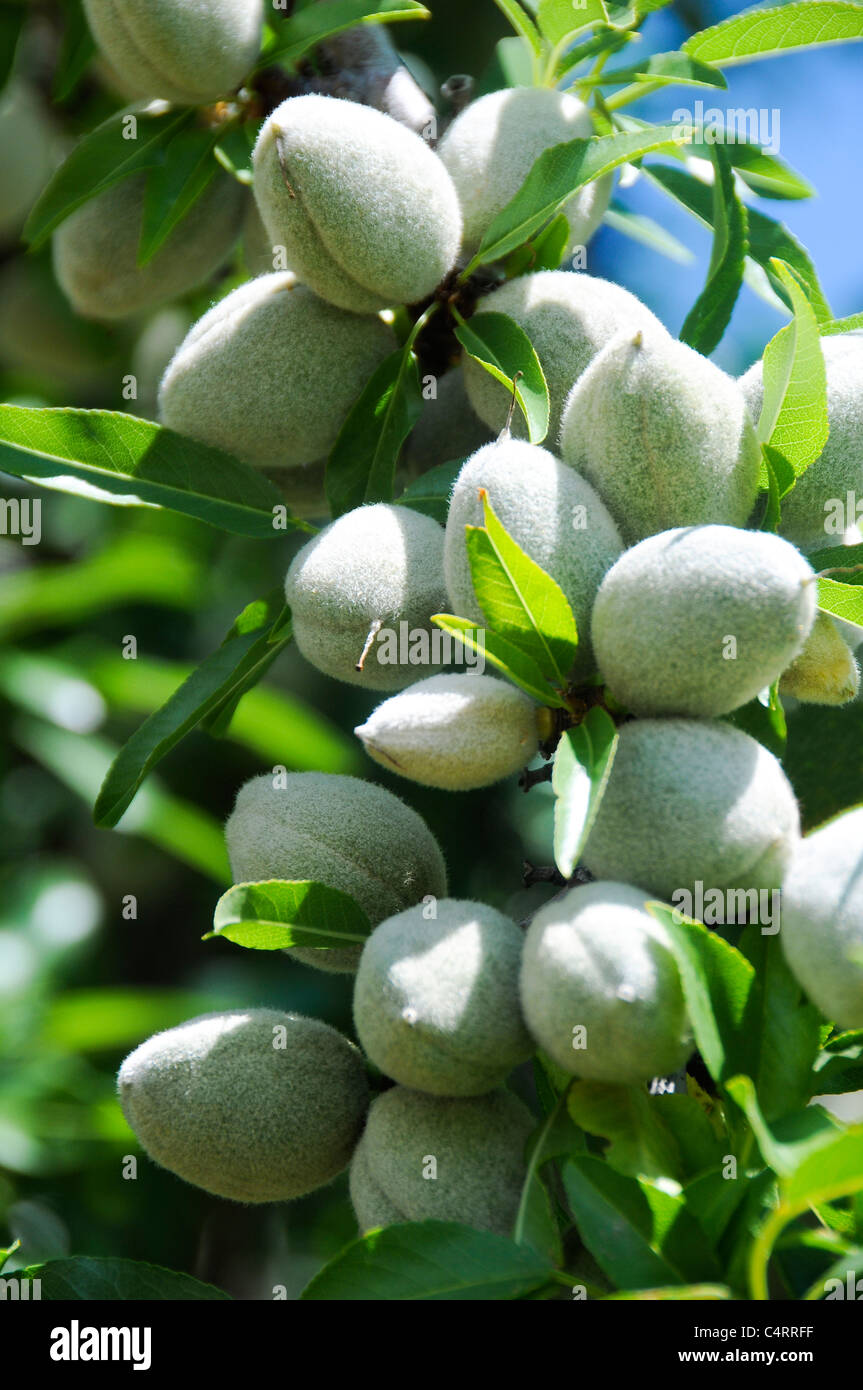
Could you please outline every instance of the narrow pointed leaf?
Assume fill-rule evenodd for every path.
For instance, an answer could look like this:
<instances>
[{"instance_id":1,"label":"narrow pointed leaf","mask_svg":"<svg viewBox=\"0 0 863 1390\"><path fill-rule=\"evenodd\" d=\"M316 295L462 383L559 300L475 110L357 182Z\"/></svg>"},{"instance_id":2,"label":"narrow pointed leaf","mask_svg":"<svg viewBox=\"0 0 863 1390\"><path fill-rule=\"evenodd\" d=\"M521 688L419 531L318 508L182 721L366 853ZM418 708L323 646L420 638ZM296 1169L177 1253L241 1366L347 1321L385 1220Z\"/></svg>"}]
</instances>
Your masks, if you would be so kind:
<instances>
[{"instance_id":1,"label":"narrow pointed leaf","mask_svg":"<svg viewBox=\"0 0 863 1390\"><path fill-rule=\"evenodd\" d=\"M564 703L560 696L545 679L535 662L520 648L497 633L479 628L469 620L446 614L432 615L432 621L445 632L449 633L474 652L483 660L487 660L529 695L543 705L560 706Z\"/></svg>"},{"instance_id":2,"label":"narrow pointed leaf","mask_svg":"<svg viewBox=\"0 0 863 1390\"><path fill-rule=\"evenodd\" d=\"M776 8L757 9L730 18L695 34L683 44L683 50L695 58L724 67L773 56L782 53L827 44L863 39L863 10L860 5L842 0L797 0Z\"/></svg>"},{"instance_id":3,"label":"narrow pointed leaf","mask_svg":"<svg viewBox=\"0 0 863 1390\"><path fill-rule=\"evenodd\" d=\"M155 168L160 150L177 132L191 121L193 115L187 109L157 113L118 111L83 138L53 176L30 212L23 236L33 250L42 245L57 226L77 208L95 196L132 175ZM134 130L134 139L129 133Z\"/></svg>"},{"instance_id":4,"label":"narrow pointed leaf","mask_svg":"<svg viewBox=\"0 0 863 1390\"><path fill-rule=\"evenodd\" d=\"M58 408L38 409L0 404L0 471L46 485L103 499L135 499L191 516L219 529L250 537L274 539L283 533L275 528L275 508L283 508L281 493L261 473L228 454L145 420L120 412ZM286 525L308 531L314 529L286 513Z\"/></svg>"},{"instance_id":5,"label":"narrow pointed leaf","mask_svg":"<svg viewBox=\"0 0 863 1390\"><path fill-rule=\"evenodd\" d=\"M392 500L396 464L401 447L419 417L423 404L416 357L410 347L394 352L378 367L345 420L328 460L326 472L326 490L332 513L336 517L365 503Z\"/></svg>"},{"instance_id":6,"label":"narrow pointed leaf","mask_svg":"<svg viewBox=\"0 0 863 1390\"><path fill-rule=\"evenodd\" d=\"M485 527L466 527L468 553L473 584L480 605L491 627L517 645L531 657L547 680L563 688L575 657L578 637L574 616L563 592L554 580L521 549L502 526L483 491Z\"/></svg>"},{"instance_id":7,"label":"narrow pointed leaf","mask_svg":"<svg viewBox=\"0 0 863 1390\"><path fill-rule=\"evenodd\" d=\"M711 156L715 173L713 188L713 246L706 285L686 319L680 333L681 340L707 357L720 342L730 321L743 281L748 242L746 210L737 194L731 163L724 146L712 145Z\"/></svg>"}]
</instances>

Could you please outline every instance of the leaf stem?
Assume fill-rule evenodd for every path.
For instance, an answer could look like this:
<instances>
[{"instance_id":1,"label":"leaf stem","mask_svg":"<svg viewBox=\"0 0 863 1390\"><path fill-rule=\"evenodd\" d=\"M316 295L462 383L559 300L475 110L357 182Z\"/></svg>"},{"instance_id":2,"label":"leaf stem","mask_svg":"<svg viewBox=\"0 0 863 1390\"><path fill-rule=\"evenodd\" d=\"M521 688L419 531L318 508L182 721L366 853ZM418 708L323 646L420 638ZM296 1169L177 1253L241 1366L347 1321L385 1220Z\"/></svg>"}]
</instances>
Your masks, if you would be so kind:
<instances>
[{"instance_id":1,"label":"leaf stem","mask_svg":"<svg viewBox=\"0 0 863 1390\"><path fill-rule=\"evenodd\" d=\"M559 1097L554 1107L546 1117L537 1134L536 1141L533 1147L522 1189L519 1206L513 1231L513 1240L518 1244L524 1243L524 1234L532 1185L543 1162L542 1155L547 1137L552 1130L565 1105L568 1092L564 1090Z\"/></svg>"},{"instance_id":2,"label":"leaf stem","mask_svg":"<svg viewBox=\"0 0 863 1390\"><path fill-rule=\"evenodd\" d=\"M656 80L642 83L637 82L623 88L617 93L605 99L605 105L608 110L617 110L629 105L645 96L650 95L668 84L662 81Z\"/></svg>"},{"instance_id":3,"label":"leaf stem","mask_svg":"<svg viewBox=\"0 0 863 1390\"><path fill-rule=\"evenodd\" d=\"M774 1245L780 1232L795 1213L781 1201L779 1206L772 1212L760 1229L753 1243L749 1259L749 1281L751 1297L754 1301L769 1301L768 1268Z\"/></svg>"},{"instance_id":4,"label":"leaf stem","mask_svg":"<svg viewBox=\"0 0 863 1390\"><path fill-rule=\"evenodd\" d=\"M440 302L436 300L430 304L414 323L403 348L406 357L413 348L419 335L440 308Z\"/></svg>"}]
</instances>

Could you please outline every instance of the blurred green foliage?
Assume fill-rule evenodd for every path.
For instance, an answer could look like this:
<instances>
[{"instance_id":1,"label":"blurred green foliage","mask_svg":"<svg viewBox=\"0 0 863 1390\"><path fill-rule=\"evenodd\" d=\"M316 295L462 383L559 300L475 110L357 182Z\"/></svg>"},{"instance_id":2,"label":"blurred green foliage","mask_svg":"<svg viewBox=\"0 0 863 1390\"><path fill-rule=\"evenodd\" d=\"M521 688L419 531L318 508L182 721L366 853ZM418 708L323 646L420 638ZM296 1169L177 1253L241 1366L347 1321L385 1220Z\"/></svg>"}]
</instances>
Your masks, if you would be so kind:
<instances>
[{"instance_id":1,"label":"blurred green foliage","mask_svg":"<svg viewBox=\"0 0 863 1390\"><path fill-rule=\"evenodd\" d=\"M302 535L263 544L141 505L105 505L78 494L37 490L2 477L2 497L41 501L41 541L32 547L0 535L0 1246L21 1239L7 1272L67 1253L121 1255L192 1273L242 1297L270 1297L276 1284L294 1298L319 1267L356 1234L344 1180L289 1207L245 1208L217 1201L139 1157L137 1181L123 1178L123 1157L139 1152L114 1098L114 1074L125 1054L151 1033L208 1010L255 1005L312 1013L352 1035L349 978L318 973L279 954L243 952L225 940L204 941L217 899L230 879L221 828L240 783L274 764L372 777L404 797L425 817L445 850L453 895L480 898L522 919L554 890L547 885L522 889L523 861L548 861L552 839L552 787L537 785L526 799L513 785L457 796L411 787L382 773L365 758L350 730L368 716L376 697L322 678L289 647L260 686L244 698L222 738L195 731L168 755L113 831L94 827L91 807L110 760L128 737L219 644L242 607L279 585ZM73 405L150 413L160 364L215 292L193 294L158 343L154 314L111 329L86 324L72 315L51 277L49 252L26 258L15 244L0 246L0 399L26 405ZM15 61L49 102L63 44L81 78L55 92L58 152L115 110L117 97L93 77L78 0L64 0L66 35L36 3ZM811 826L858 798L863 771L860 704L808 721L805 739L790 716L787 765ZM483 89L503 80L494 45L509 29L494 5L434 0L434 24L405 24L397 40L437 82L467 70ZM239 257L214 290L227 293L244 275ZM138 374L140 399L125 399L124 378Z\"/></svg>"},{"instance_id":2,"label":"blurred green foliage","mask_svg":"<svg viewBox=\"0 0 863 1390\"><path fill-rule=\"evenodd\" d=\"M107 505L79 496L27 487L3 477L2 497L41 500L41 541L32 547L0 535L0 1245L22 1240L6 1272L63 1254L120 1255L194 1273L242 1297L271 1297L275 1285L294 1298L319 1266L356 1234L344 1180L290 1207L236 1208L188 1186L142 1157L114 1099L114 1076L122 1058L151 1033L208 1010L264 1004L314 1014L352 1034L349 980L321 974L279 955L244 952L224 940L202 941L229 875L221 828L241 782L273 765L377 777L350 731L369 714L374 698L322 678L289 648L259 687L243 699L223 739L195 732L165 759L113 831L96 830L90 812L99 784L118 747L221 642L240 609L280 584L300 537L265 545L140 505ZM98 407L151 415L160 360L214 297L210 288L172 317L164 311L105 329L74 317L52 279L48 250L26 258L15 244L0 248L0 399L18 404ZM456 797L411 788L409 798L445 845L454 891L525 911L538 890L521 894L522 858L549 843L550 799L537 797L533 846L513 829L513 790ZM433 68L437 82L467 65L480 72L507 26L494 6L442 5L454 22L406 25L398 40ZM116 98L84 67L82 79L53 107L61 150L116 109ZM50 102L60 33L42 5L36 6L16 60ZM82 42L76 3L68 3L68 45ZM238 260L215 289L226 293L245 274ZM123 1159L139 1154L137 1181L123 1180ZM124 399L124 377L138 375L139 399ZM404 796L405 786L381 774L379 779Z\"/></svg>"}]
</instances>

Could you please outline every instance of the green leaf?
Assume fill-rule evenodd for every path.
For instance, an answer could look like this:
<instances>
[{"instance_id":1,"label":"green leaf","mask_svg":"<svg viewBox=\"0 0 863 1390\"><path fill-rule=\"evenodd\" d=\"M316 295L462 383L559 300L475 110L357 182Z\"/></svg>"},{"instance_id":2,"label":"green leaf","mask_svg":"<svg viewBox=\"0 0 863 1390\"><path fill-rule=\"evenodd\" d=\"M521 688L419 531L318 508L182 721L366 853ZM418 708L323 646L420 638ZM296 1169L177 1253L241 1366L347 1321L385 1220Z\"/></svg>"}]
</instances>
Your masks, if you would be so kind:
<instances>
[{"instance_id":1,"label":"green leaf","mask_svg":"<svg viewBox=\"0 0 863 1390\"><path fill-rule=\"evenodd\" d=\"M262 68L276 64L292 64L297 62L323 41L360 23L425 19L430 17L430 10L414 0L350 0L320 0L279 23L276 44L267 53L258 66Z\"/></svg>"},{"instance_id":2,"label":"green leaf","mask_svg":"<svg viewBox=\"0 0 863 1390\"><path fill-rule=\"evenodd\" d=\"M260 659L253 662L248 670L240 673L240 678L206 712L200 722L200 728L218 738L226 736L240 702L261 680L286 644L291 641L293 630L290 609L284 604L284 591L281 585L262 598L253 601L244 608L235 620L222 642L221 647L225 647L235 638L260 633L262 628L266 628L261 645Z\"/></svg>"},{"instance_id":3,"label":"green leaf","mask_svg":"<svg viewBox=\"0 0 863 1390\"><path fill-rule=\"evenodd\" d=\"M816 1301L827 1297L827 1282L834 1283L831 1292L835 1295L835 1280L843 1289L843 1297L848 1287L848 1281L850 1277L854 1291L853 1297L859 1298L862 1291L860 1280L863 1275L863 1248L846 1248L845 1252L827 1269L821 1273L804 1296L805 1301Z\"/></svg>"},{"instance_id":4,"label":"green leaf","mask_svg":"<svg viewBox=\"0 0 863 1390\"><path fill-rule=\"evenodd\" d=\"M291 882L274 880L235 885L219 899L215 909L212 937L224 937L238 945L257 950L280 950L296 946L328 950L363 944L373 929L368 918L351 895L318 882L308 881Z\"/></svg>"},{"instance_id":5,"label":"green leaf","mask_svg":"<svg viewBox=\"0 0 863 1390\"><path fill-rule=\"evenodd\" d=\"M753 1130L764 1160L780 1178L788 1179L804 1165L817 1160L819 1155L831 1147L837 1136L845 1134L833 1116L819 1106L811 1106L780 1118L770 1127L761 1110L753 1081L747 1074L728 1079L727 1091L746 1116Z\"/></svg>"},{"instance_id":6,"label":"green leaf","mask_svg":"<svg viewBox=\"0 0 863 1390\"><path fill-rule=\"evenodd\" d=\"M10 1246L4 1248L0 1248L0 1272L10 1257L17 1252L21 1245L20 1239L16 1239Z\"/></svg>"},{"instance_id":7,"label":"green leaf","mask_svg":"<svg viewBox=\"0 0 863 1390\"><path fill-rule=\"evenodd\" d=\"M123 747L111 766L99 792L94 809L94 822L103 828L114 826L129 806L145 778L160 761L207 716L238 692L248 690L249 682L263 673L290 640L290 632L276 645L268 644L268 634L278 614L268 609L260 614L259 626L231 637L196 669L163 706L146 720Z\"/></svg>"},{"instance_id":8,"label":"green leaf","mask_svg":"<svg viewBox=\"0 0 863 1390\"><path fill-rule=\"evenodd\" d=\"M536 663L519 647L499 634L478 627L470 620L447 614L432 615L432 620L439 628L455 637L467 647L492 664L529 695L541 704L555 707L564 705L563 700L546 680Z\"/></svg>"},{"instance_id":9,"label":"green leaf","mask_svg":"<svg viewBox=\"0 0 863 1390\"><path fill-rule=\"evenodd\" d=\"M763 461L769 476L776 485L777 525L781 515L779 505L781 501L794 486L796 482L796 476L793 465L782 450L768 443L761 444Z\"/></svg>"},{"instance_id":10,"label":"green leaf","mask_svg":"<svg viewBox=\"0 0 863 1390\"><path fill-rule=\"evenodd\" d=\"M813 569L818 573L830 570L849 570L845 582L850 583L863 581L863 573L858 569L863 563L863 543L846 547L839 545L808 553L807 558Z\"/></svg>"},{"instance_id":11,"label":"green leaf","mask_svg":"<svg viewBox=\"0 0 863 1390\"><path fill-rule=\"evenodd\" d=\"M725 147L734 167L748 186L762 197L784 200L794 200L807 199L815 195L815 189L803 177L784 162L755 144L739 142ZM693 153L697 153L697 142L693 143Z\"/></svg>"},{"instance_id":12,"label":"green leaf","mask_svg":"<svg viewBox=\"0 0 863 1390\"><path fill-rule=\"evenodd\" d=\"M650 901L646 909L667 928L680 971L686 1004L698 1048L712 1078L719 1084L747 1069L747 1061L751 1054L751 1041L747 1032L747 1010L753 986L755 971L747 959L730 944L700 923L689 920L667 905Z\"/></svg>"},{"instance_id":13,"label":"green leaf","mask_svg":"<svg viewBox=\"0 0 863 1390\"><path fill-rule=\"evenodd\" d=\"M732 166L725 147L715 143L709 150L715 173L713 185L713 242L707 284L686 319L680 333L681 340L706 356L718 345L729 323L742 285L748 244L747 235L747 213L737 194Z\"/></svg>"},{"instance_id":14,"label":"green leaf","mask_svg":"<svg viewBox=\"0 0 863 1390\"><path fill-rule=\"evenodd\" d=\"M553 46L558 46L575 34L598 24L607 24L609 19L608 11L602 0L579 0L578 4L570 0L540 0L538 11L538 23L543 35Z\"/></svg>"},{"instance_id":15,"label":"green leaf","mask_svg":"<svg viewBox=\"0 0 863 1390\"><path fill-rule=\"evenodd\" d=\"M133 499L195 517L216 528L241 535L272 539L282 534L276 529L274 508L280 508L288 526L311 532L313 528L286 513L280 493L261 473L228 454L142 419L121 412L59 408L37 409L0 404L0 471L31 481L104 500Z\"/></svg>"},{"instance_id":16,"label":"green leaf","mask_svg":"<svg viewBox=\"0 0 863 1390\"><path fill-rule=\"evenodd\" d=\"M771 450L769 446L762 444L762 458L761 475L766 474L767 484L765 510L757 529L774 534L778 533L781 521L781 499L784 494L794 483L794 474L791 466L778 450Z\"/></svg>"},{"instance_id":17,"label":"green leaf","mask_svg":"<svg viewBox=\"0 0 863 1390\"><path fill-rule=\"evenodd\" d=\"M653 219L633 211L614 199L603 218L605 224L642 245L654 250L679 264L691 264L696 260L693 252Z\"/></svg>"},{"instance_id":18,"label":"green leaf","mask_svg":"<svg viewBox=\"0 0 863 1390\"><path fill-rule=\"evenodd\" d=\"M599 706L594 706L582 722L562 735L555 754L552 783L556 798L554 813L554 857L559 872L567 879L572 876L597 815L609 778L617 749L618 733L613 721L606 711Z\"/></svg>"},{"instance_id":19,"label":"green leaf","mask_svg":"<svg viewBox=\"0 0 863 1390\"><path fill-rule=\"evenodd\" d=\"M464 459L459 459L436 465L408 484L400 497L396 500L399 505L403 505L429 516L445 527L449 506L449 500L457 477L463 465Z\"/></svg>"},{"instance_id":20,"label":"green leaf","mask_svg":"<svg viewBox=\"0 0 863 1390\"><path fill-rule=\"evenodd\" d=\"M334 518L365 503L392 500L396 464L401 447L420 415L423 403L415 354L409 344L388 357L376 370L345 420L328 459L326 471L326 491Z\"/></svg>"},{"instance_id":21,"label":"green leaf","mask_svg":"<svg viewBox=\"0 0 863 1390\"><path fill-rule=\"evenodd\" d=\"M241 690L241 698L232 690L230 704L233 714L228 717L228 701L219 705L213 715L204 716L199 727L251 750L266 764L277 748L280 763L291 769L360 775L363 770L361 757L354 741L313 706L281 689L249 684L264 673L264 661L254 669ZM147 658L139 654L135 661L118 661L116 652L107 648L85 649L64 672L66 679L86 677L113 711L148 717L171 699L196 670L194 664ZM271 640L278 630L275 625L265 633L267 645L277 655L282 637ZM35 671L30 678L30 688L51 688ZM9 660L7 655L0 664L0 682L4 681ZM14 664L20 666L21 654L15 653Z\"/></svg>"},{"instance_id":22,"label":"green leaf","mask_svg":"<svg viewBox=\"0 0 863 1390\"><path fill-rule=\"evenodd\" d=\"M727 83L721 71L680 51L648 55L641 61L625 68L609 69L601 74L599 81L603 86L627 83L648 84L652 87L667 85L704 86L726 89Z\"/></svg>"},{"instance_id":23,"label":"green leaf","mask_svg":"<svg viewBox=\"0 0 863 1390\"><path fill-rule=\"evenodd\" d=\"M673 1136L664 1125L652 1097L643 1086L630 1086L588 1081L575 1081L568 1095L569 1113L577 1125L588 1133L610 1141L603 1158L620 1173L649 1179L667 1177L682 1181L684 1175L681 1154Z\"/></svg>"},{"instance_id":24,"label":"green leaf","mask_svg":"<svg viewBox=\"0 0 863 1390\"><path fill-rule=\"evenodd\" d=\"M809 1209L824 1208L827 1204L863 1191L863 1126L841 1128L825 1110L812 1106L786 1117L769 1128L761 1112L751 1079L746 1075L729 1081L728 1090L746 1114L765 1159L779 1176L779 1202L769 1210L749 1249L749 1280L752 1298L762 1300L768 1297L768 1270L770 1258L779 1235L788 1223Z\"/></svg>"},{"instance_id":25,"label":"green leaf","mask_svg":"<svg viewBox=\"0 0 863 1390\"><path fill-rule=\"evenodd\" d=\"M683 1193L687 1206L704 1231L711 1246L717 1247L748 1190L745 1182L732 1179L726 1175L724 1167L696 1176L685 1185Z\"/></svg>"},{"instance_id":26,"label":"green leaf","mask_svg":"<svg viewBox=\"0 0 863 1390\"><path fill-rule=\"evenodd\" d=\"M509 36L499 40L495 46L495 56L490 77L482 83L481 94L504 87L533 86L535 54L531 44L520 36Z\"/></svg>"},{"instance_id":27,"label":"green leaf","mask_svg":"<svg viewBox=\"0 0 863 1390\"><path fill-rule=\"evenodd\" d=\"M481 265L498 260L530 238L563 209L564 204L582 187L622 164L637 159L650 152L677 148L688 141L675 126L651 127L644 131L569 141L550 147L536 160L520 190L496 217L487 231L479 250L463 273L465 279Z\"/></svg>"},{"instance_id":28,"label":"green leaf","mask_svg":"<svg viewBox=\"0 0 863 1390\"><path fill-rule=\"evenodd\" d=\"M125 1259L79 1256L27 1267L18 1272L18 1277L41 1281L41 1301L213 1301L217 1300L230 1301L230 1295L215 1287L187 1275L149 1264Z\"/></svg>"},{"instance_id":29,"label":"green leaf","mask_svg":"<svg viewBox=\"0 0 863 1390\"><path fill-rule=\"evenodd\" d=\"M546 1284L554 1272L549 1262L529 1248L499 1235L451 1222L424 1221L391 1225L368 1234L350 1245L314 1277L301 1296L303 1300L358 1301L483 1301L518 1299Z\"/></svg>"},{"instance_id":30,"label":"green leaf","mask_svg":"<svg viewBox=\"0 0 863 1390\"><path fill-rule=\"evenodd\" d=\"M773 270L784 286L793 305L794 317L768 344L763 358L764 398L757 430L761 442L779 452L798 478L820 456L828 436L826 372L816 317L813 308L788 266L779 260L773 260ZM791 489L783 488L780 477L780 496Z\"/></svg>"},{"instance_id":31,"label":"green leaf","mask_svg":"<svg viewBox=\"0 0 863 1390\"><path fill-rule=\"evenodd\" d=\"M863 628L863 585L857 584L841 583L829 578L818 577L818 605L820 610Z\"/></svg>"},{"instance_id":32,"label":"green leaf","mask_svg":"<svg viewBox=\"0 0 863 1390\"><path fill-rule=\"evenodd\" d=\"M863 1089L863 1033L845 1035L850 1039L846 1046L835 1046L832 1042L821 1052L814 1066L810 1090L818 1095L842 1094Z\"/></svg>"},{"instance_id":33,"label":"green leaf","mask_svg":"<svg viewBox=\"0 0 863 1390\"><path fill-rule=\"evenodd\" d=\"M532 19L517 0L494 0L497 6L507 19L516 34L525 40L534 54L541 55L543 51L542 39Z\"/></svg>"},{"instance_id":34,"label":"green leaf","mask_svg":"<svg viewBox=\"0 0 863 1390\"><path fill-rule=\"evenodd\" d=\"M529 1140L527 1148L527 1168L512 1237L517 1244L531 1244L543 1254L550 1252L546 1243L548 1226L544 1219L549 1211L548 1195L541 1178L541 1170L550 1160L584 1151L584 1139L568 1113L565 1092L558 1097L551 1111L547 1113ZM552 1254L558 1253L553 1244ZM536 1245L537 1236L541 1243Z\"/></svg>"},{"instance_id":35,"label":"green leaf","mask_svg":"<svg viewBox=\"0 0 863 1390\"><path fill-rule=\"evenodd\" d=\"M829 336L863 329L863 312L840 319L832 319L820 322L820 331L823 336Z\"/></svg>"},{"instance_id":36,"label":"green leaf","mask_svg":"<svg viewBox=\"0 0 863 1390\"><path fill-rule=\"evenodd\" d=\"M0 90L6 85L14 68L17 49L26 12L23 5L6 3L0 6Z\"/></svg>"},{"instance_id":37,"label":"green leaf","mask_svg":"<svg viewBox=\"0 0 863 1390\"><path fill-rule=\"evenodd\" d=\"M720 1122L716 1102L706 1095L691 1078L687 1077L688 1093L676 1092L652 1095L649 1099L657 1117L674 1140L678 1150L684 1176L688 1180L698 1174L713 1170L722 1162L728 1147L728 1140Z\"/></svg>"},{"instance_id":38,"label":"green leaf","mask_svg":"<svg viewBox=\"0 0 863 1390\"><path fill-rule=\"evenodd\" d=\"M22 236L34 250L46 241L56 227L77 208L95 196L132 175L155 168L160 150L190 119L190 111L170 109L157 114L123 111L117 112L83 138L53 176L30 212Z\"/></svg>"},{"instance_id":39,"label":"green leaf","mask_svg":"<svg viewBox=\"0 0 863 1390\"><path fill-rule=\"evenodd\" d=\"M812 1067L819 1053L821 1029L821 1015L808 1001L785 961L778 935L763 934L763 924L746 926L738 944L739 949L755 969L743 1025L749 1036L750 1055L746 1070L756 1087L762 1112L769 1121L806 1105L812 1094ZM777 891L773 901L778 908L779 896Z\"/></svg>"},{"instance_id":40,"label":"green leaf","mask_svg":"<svg viewBox=\"0 0 863 1390\"><path fill-rule=\"evenodd\" d=\"M254 124L238 125L229 123L221 128L218 141L213 152L217 162L240 183L251 189L254 179L252 165L253 141L250 145L249 135L254 128Z\"/></svg>"},{"instance_id":41,"label":"green leaf","mask_svg":"<svg viewBox=\"0 0 863 1390\"><path fill-rule=\"evenodd\" d=\"M529 262L528 267L534 273L544 270L556 270L561 266L571 234L570 224L564 215L560 214L528 244Z\"/></svg>"},{"instance_id":42,"label":"green leaf","mask_svg":"<svg viewBox=\"0 0 863 1390\"><path fill-rule=\"evenodd\" d=\"M788 291L773 270L773 261L778 258L787 263L804 286L819 322L832 321L833 315L819 282L815 268L808 253L785 226L753 208L747 208L749 257L766 272L771 284L783 302L791 308ZM659 164L651 164L643 168L644 175L682 205L707 227L712 227L713 211L712 207L713 195L709 186L685 170Z\"/></svg>"},{"instance_id":43,"label":"green leaf","mask_svg":"<svg viewBox=\"0 0 863 1390\"><path fill-rule=\"evenodd\" d=\"M520 1235L518 1243L531 1249L537 1254L557 1266L563 1263L563 1246L561 1238L561 1227L564 1220L569 1226L569 1219L566 1214L559 1219L556 1214L560 1209L557 1203L553 1204L549 1188L541 1177L535 1176L526 1193L526 1199Z\"/></svg>"},{"instance_id":44,"label":"green leaf","mask_svg":"<svg viewBox=\"0 0 863 1390\"><path fill-rule=\"evenodd\" d=\"M784 52L863 38L863 12L860 5L842 0L799 0L774 9L757 9L728 19L695 34L683 44L683 50L692 56L725 67L772 56Z\"/></svg>"},{"instance_id":45,"label":"green leaf","mask_svg":"<svg viewBox=\"0 0 863 1390\"><path fill-rule=\"evenodd\" d=\"M582 1241L611 1281L624 1289L642 1289L720 1279L720 1270L700 1228L681 1198L641 1180L621 1174L604 1161L586 1155L567 1160L560 1168L564 1186Z\"/></svg>"},{"instance_id":46,"label":"green leaf","mask_svg":"<svg viewBox=\"0 0 863 1390\"><path fill-rule=\"evenodd\" d=\"M538 445L547 436L549 416L549 400L547 384L540 362L530 340L524 330L506 314L486 312L473 316L468 323L460 319L455 335L470 357L477 362L492 376L511 391L515 382L515 396L528 428L529 441Z\"/></svg>"},{"instance_id":47,"label":"green leaf","mask_svg":"<svg viewBox=\"0 0 863 1390\"><path fill-rule=\"evenodd\" d=\"M610 56L624 48L629 44L638 41L639 35L628 30L609 27L601 29L585 41L568 50L561 58L557 65L556 78L560 79L568 72L581 63L588 59L606 55Z\"/></svg>"},{"instance_id":48,"label":"green leaf","mask_svg":"<svg viewBox=\"0 0 863 1390\"><path fill-rule=\"evenodd\" d=\"M578 639L574 617L562 589L512 539L498 520L483 488L484 528L466 526L468 554L472 579L478 602L493 630L508 638L531 658L546 679L563 688L575 657Z\"/></svg>"},{"instance_id":49,"label":"green leaf","mask_svg":"<svg viewBox=\"0 0 863 1390\"><path fill-rule=\"evenodd\" d=\"M96 47L80 0L72 0L67 6L61 51L56 70L51 94L55 102L62 103L72 95L96 53Z\"/></svg>"},{"instance_id":50,"label":"green leaf","mask_svg":"<svg viewBox=\"0 0 863 1390\"><path fill-rule=\"evenodd\" d=\"M181 127L159 151L160 158L148 176L145 197L137 264L142 267L148 264L203 194L219 170L214 154L215 147L226 134L225 126L205 129L193 124Z\"/></svg>"}]
</instances>

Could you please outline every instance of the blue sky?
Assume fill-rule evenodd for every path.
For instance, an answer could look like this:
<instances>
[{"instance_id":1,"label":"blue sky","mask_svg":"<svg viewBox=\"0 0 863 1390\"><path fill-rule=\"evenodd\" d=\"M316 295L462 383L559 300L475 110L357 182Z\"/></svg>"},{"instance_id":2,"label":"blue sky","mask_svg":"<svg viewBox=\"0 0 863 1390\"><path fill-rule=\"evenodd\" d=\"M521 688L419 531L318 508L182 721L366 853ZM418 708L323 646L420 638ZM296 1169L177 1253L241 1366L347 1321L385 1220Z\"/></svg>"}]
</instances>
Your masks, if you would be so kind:
<instances>
[{"instance_id":1,"label":"blue sky","mask_svg":"<svg viewBox=\"0 0 863 1390\"><path fill-rule=\"evenodd\" d=\"M784 223L809 250L835 314L842 316L863 310L863 157L860 132L860 109L863 92L863 42L816 49L727 69L728 90L673 87L628 109L643 119L668 120L676 108L690 107L700 97L706 106L779 109L780 115L780 156L816 187L818 196L807 201L756 200L753 205ZM676 334L703 285L710 250L710 235L662 193L641 181L616 195L631 208L656 219L696 253L694 265L678 265L606 227L589 249L589 271L620 281L646 301ZM784 320L744 286L731 323L713 358L728 371L738 373L755 360ZM667 51L679 46L687 32L671 12L656 13L646 24L645 45L651 51ZM713 5L711 22L740 10L738 4Z\"/></svg>"}]
</instances>

